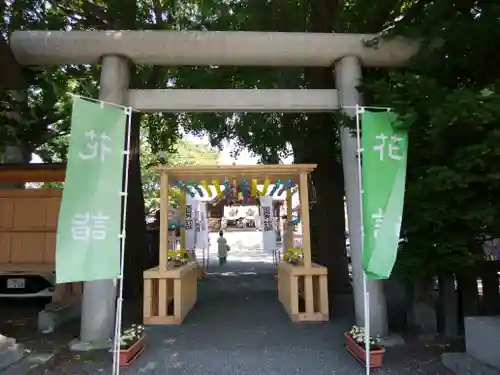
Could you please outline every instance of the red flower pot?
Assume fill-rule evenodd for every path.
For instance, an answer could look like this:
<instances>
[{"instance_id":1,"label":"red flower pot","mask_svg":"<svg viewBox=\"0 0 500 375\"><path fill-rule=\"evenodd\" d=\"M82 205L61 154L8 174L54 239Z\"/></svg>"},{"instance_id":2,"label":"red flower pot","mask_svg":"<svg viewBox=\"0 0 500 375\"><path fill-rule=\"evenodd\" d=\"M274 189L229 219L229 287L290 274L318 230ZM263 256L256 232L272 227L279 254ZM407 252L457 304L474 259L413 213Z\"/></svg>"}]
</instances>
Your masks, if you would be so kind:
<instances>
[{"instance_id":1,"label":"red flower pot","mask_svg":"<svg viewBox=\"0 0 500 375\"><path fill-rule=\"evenodd\" d=\"M352 356L357 360L364 365L366 365L366 354L365 347L357 343L348 332L345 332L344 335L346 339L346 343L347 349ZM379 368L382 366L385 349L377 346L373 347L370 350L370 368Z\"/></svg>"},{"instance_id":2,"label":"red flower pot","mask_svg":"<svg viewBox=\"0 0 500 375\"><path fill-rule=\"evenodd\" d=\"M120 349L119 356L119 362L121 366L127 366L133 362L140 355L144 349L145 343L145 336L143 335L140 339L133 344L133 345L126 349Z\"/></svg>"}]
</instances>

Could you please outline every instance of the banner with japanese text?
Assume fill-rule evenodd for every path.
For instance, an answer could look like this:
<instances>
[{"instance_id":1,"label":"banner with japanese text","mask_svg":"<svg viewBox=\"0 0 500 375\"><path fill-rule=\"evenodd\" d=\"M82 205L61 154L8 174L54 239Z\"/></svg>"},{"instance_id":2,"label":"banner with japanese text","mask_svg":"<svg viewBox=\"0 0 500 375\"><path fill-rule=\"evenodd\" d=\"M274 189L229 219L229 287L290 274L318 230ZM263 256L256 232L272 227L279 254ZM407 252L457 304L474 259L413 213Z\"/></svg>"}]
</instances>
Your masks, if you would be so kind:
<instances>
[{"instance_id":1,"label":"banner with japanese text","mask_svg":"<svg viewBox=\"0 0 500 375\"><path fill-rule=\"evenodd\" d=\"M362 116L362 193L364 237L363 256L363 267L368 279L386 279L390 277L397 256L403 211L406 173L408 138L407 131L402 129L395 113L391 112L372 112L365 110Z\"/></svg>"},{"instance_id":2,"label":"banner with japanese text","mask_svg":"<svg viewBox=\"0 0 500 375\"><path fill-rule=\"evenodd\" d=\"M195 247L196 237L196 213L198 209L198 200L190 195L187 195L186 201L184 218L186 237L186 249L184 250L189 250L194 251Z\"/></svg>"},{"instance_id":3,"label":"banner with japanese text","mask_svg":"<svg viewBox=\"0 0 500 375\"><path fill-rule=\"evenodd\" d=\"M261 214L261 218L263 238L263 245L264 251L274 251L276 248L276 234L274 226L273 198L270 196L260 196Z\"/></svg>"},{"instance_id":4,"label":"banner with japanese text","mask_svg":"<svg viewBox=\"0 0 500 375\"><path fill-rule=\"evenodd\" d=\"M78 98L73 101L71 124L71 133L62 202L59 214L56 241L56 282L61 283L117 278L120 273L120 242L122 203L122 190L127 113L125 109L92 102Z\"/></svg>"},{"instance_id":5,"label":"banner with japanese text","mask_svg":"<svg viewBox=\"0 0 500 375\"><path fill-rule=\"evenodd\" d=\"M207 206L207 202L199 202L199 215L198 219L199 223L197 226L196 243L196 247L200 249L204 249L208 248L208 240L209 234L208 229Z\"/></svg>"}]
</instances>

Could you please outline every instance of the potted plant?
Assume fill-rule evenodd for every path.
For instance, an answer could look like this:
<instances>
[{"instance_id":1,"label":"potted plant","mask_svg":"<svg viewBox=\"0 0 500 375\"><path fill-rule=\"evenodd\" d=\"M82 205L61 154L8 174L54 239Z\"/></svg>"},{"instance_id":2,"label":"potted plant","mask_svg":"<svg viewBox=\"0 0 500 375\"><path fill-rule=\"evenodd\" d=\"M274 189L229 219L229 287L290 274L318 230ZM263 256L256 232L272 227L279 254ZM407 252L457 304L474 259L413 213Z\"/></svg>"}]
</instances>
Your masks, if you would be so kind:
<instances>
[{"instance_id":1,"label":"potted plant","mask_svg":"<svg viewBox=\"0 0 500 375\"><path fill-rule=\"evenodd\" d=\"M191 256L190 252L189 252L184 249L180 249L172 252L168 252L168 261L173 263L174 267L179 267L188 263L191 258Z\"/></svg>"},{"instance_id":2,"label":"potted plant","mask_svg":"<svg viewBox=\"0 0 500 375\"><path fill-rule=\"evenodd\" d=\"M303 253L302 249L298 248L291 248L284 252L283 257L284 260L294 265L298 265L302 263L303 261Z\"/></svg>"},{"instance_id":3,"label":"potted plant","mask_svg":"<svg viewBox=\"0 0 500 375\"><path fill-rule=\"evenodd\" d=\"M123 330L121 335L120 344L119 361L120 365L128 365L137 358L144 349L145 342L145 338L144 327L141 325L133 325L129 328Z\"/></svg>"},{"instance_id":4,"label":"potted plant","mask_svg":"<svg viewBox=\"0 0 500 375\"><path fill-rule=\"evenodd\" d=\"M349 332L345 332L344 335L346 339L346 345L350 354L362 364L366 364L365 335L364 327L353 326ZM370 337L369 340L370 346L369 350L370 362L370 368L380 368L382 365L385 348L379 345L380 337Z\"/></svg>"}]
</instances>

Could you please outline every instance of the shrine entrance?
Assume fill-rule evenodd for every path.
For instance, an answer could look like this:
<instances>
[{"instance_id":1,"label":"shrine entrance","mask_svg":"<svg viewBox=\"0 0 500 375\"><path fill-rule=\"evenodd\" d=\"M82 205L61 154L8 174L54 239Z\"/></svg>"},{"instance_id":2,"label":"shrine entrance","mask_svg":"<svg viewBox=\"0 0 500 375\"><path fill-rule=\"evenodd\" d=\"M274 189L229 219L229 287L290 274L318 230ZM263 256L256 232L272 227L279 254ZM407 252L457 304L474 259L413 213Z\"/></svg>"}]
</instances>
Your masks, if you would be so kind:
<instances>
[{"instance_id":1,"label":"shrine entrance","mask_svg":"<svg viewBox=\"0 0 500 375\"><path fill-rule=\"evenodd\" d=\"M197 302L198 296L198 284L204 282L205 273L202 264L194 255L195 247L189 237L191 230L199 224L193 214L192 201L194 197L192 190L199 191L201 186L207 190L208 180L212 183L213 189L218 193L229 193L233 181L243 181L249 184L248 189L252 189L251 185L261 184L265 186L271 181L275 182L273 189L287 189L287 218L283 238L283 253L276 248L275 274L278 299L292 321L327 321L329 316L328 308L327 269L311 262L311 256L309 222L309 209L303 209L301 218L303 237L301 250L293 248L293 226L291 198L294 188L299 193L301 207L309 207L308 188L308 175L315 169L316 165L294 164L292 165L246 165L166 167L154 168L161 175L160 194L160 233L158 266L144 271L144 324L176 325L182 323ZM184 214L182 219L180 249L169 248L168 233L168 193L172 185L182 189L187 193L187 199L181 199L181 210ZM269 202L273 198L263 189L260 193L263 229L269 229L269 221L272 217ZM267 231L263 230L264 243ZM253 186L254 194L257 186Z\"/></svg>"}]
</instances>

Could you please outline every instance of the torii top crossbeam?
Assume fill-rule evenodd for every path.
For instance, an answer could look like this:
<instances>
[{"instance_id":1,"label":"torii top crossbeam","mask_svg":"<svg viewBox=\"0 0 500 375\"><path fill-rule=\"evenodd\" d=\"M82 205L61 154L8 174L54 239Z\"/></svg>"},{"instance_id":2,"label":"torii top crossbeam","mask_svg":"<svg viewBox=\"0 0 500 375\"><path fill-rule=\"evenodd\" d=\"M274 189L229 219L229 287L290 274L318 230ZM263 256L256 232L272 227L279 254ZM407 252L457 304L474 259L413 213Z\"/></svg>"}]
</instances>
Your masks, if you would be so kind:
<instances>
[{"instance_id":1,"label":"torii top crossbeam","mask_svg":"<svg viewBox=\"0 0 500 375\"><path fill-rule=\"evenodd\" d=\"M160 173L167 173L170 183L174 183L177 180L192 180L198 182L204 180L211 181L215 179L219 180L228 179L228 180L242 178L249 180L255 179L260 182L268 179L275 180L280 179L283 181L290 180L298 182L301 174L311 172L316 168L316 164L293 164L289 165L230 165L208 166L193 166L171 167L157 167L153 170Z\"/></svg>"},{"instance_id":2,"label":"torii top crossbeam","mask_svg":"<svg viewBox=\"0 0 500 375\"><path fill-rule=\"evenodd\" d=\"M403 66L418 50L420 43L402 38L394 38L390 40L378 39L379 34L307 33L270 32L204 31L162 31L144 30L140 31L111 30L107 31L14 31L10 39L10 46L18 62L23 65L97 64L103 56L114 55L126 57L137 64L182 66L189 65L276 66L331 66L339 59L345 56L357 56L365 66L380 67Z\"/></svg>"}]
</instances>

